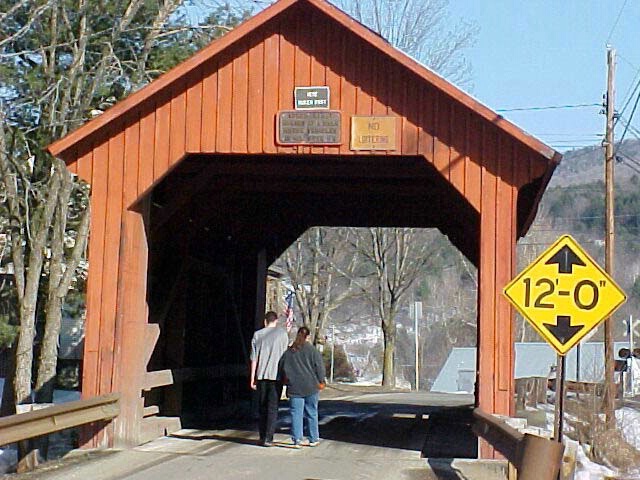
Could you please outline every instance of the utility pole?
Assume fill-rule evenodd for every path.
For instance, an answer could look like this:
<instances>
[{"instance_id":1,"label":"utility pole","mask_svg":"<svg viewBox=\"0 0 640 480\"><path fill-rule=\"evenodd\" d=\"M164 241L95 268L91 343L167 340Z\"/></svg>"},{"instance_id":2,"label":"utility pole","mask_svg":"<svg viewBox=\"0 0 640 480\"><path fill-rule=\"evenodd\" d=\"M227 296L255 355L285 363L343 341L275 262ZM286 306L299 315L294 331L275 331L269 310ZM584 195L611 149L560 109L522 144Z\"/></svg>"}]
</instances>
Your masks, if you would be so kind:
<instances>
[{"instance_id":1,"label":"utility pole","mask_svg":"<svg viewBox=\"0 0 640 480\"><path fill-rule=\"evenodd\" d=\"M334 380L334 369L335 347L335 325L331 325L332 331L331 353L330 364L330 384L333 384Z\"/></svg>"},{"instance_id":2,"label":"utility pole","mask_svg":"<svg viewBox=\"0 0 640 480\"><path fill-rule=\"evenodd\" d=\"M607 74L606 113L605 158L605 270L612 278L614 273L614 142L614 105L615 91L614 86L615 64L615 50L608 46L607 51L607 63L608 67ZM614 384L614 350L612 318L610 317L605 320L604 327L605 380L604 409L607 426L612 427L615 421L614 406L615 399Z\"/></svg>"},{"instance_id":3,"label":"utility pole","mask_svg":"<svg viewBox=\"0 0 640 480\"><path fill-rule=\"evenodd\" d=\"M630 314L629 319L629 348L632 353L634 350L634 327L633 320L634 322L633 316L634 315Z\"/></svg>"},{"instance_id":4,"label":"utility pole","mask_svg":"<svg viewBox=\"0 0 640 480\"><path fill-rule=\"evenodd\" d=\"M632 355L628 361L629 365L628 381L629 383L629 391L631 395L634 395L634 371L633 364L634 360ZM630 314L629 319L629 349L631 356L634 351L634 334L633 315Z\"/></svg>"},{"instance_id":5,"label":"utility pole","mask_svg":"<svg viewBox=\"0 0 640 480\"><path fill-rule=\"evenodd\" d=\"M418 317L417 306L414 301L414 310L415 314L414 325L415 349L415 390L419 392L419 345L418 322Z\"/></svg>"}]
</instances>

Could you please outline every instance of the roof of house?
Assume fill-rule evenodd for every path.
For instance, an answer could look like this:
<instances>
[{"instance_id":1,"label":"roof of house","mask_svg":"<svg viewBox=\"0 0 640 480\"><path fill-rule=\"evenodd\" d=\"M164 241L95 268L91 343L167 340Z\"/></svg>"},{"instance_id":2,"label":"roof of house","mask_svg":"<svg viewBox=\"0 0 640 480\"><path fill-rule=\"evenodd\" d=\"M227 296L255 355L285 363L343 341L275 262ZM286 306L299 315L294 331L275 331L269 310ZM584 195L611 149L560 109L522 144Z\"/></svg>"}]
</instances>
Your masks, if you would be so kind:
<instances>
[{"instance_id":1,"label":"roof of house","mask_svg":"<svg viewBox=\"0 0 640 480\"><path fill-rule=\"evenodd\" d=\"M555 366L557 362L557 354L547 343L541 342L515 343L515 371L514 378L541 377L549 376L551 366ZM455 347L451 352L433 384L431 391L455 393L459 391L458 383L460 372L469 371L476 372L476 347ZM602 380L604 372L604 344L600 342L588 342L581 345L580 368L580 381L588 381L597 382ZM567 364L566 380L577 380L577 349L573 348L567 355ZM614 347L616 354L622 348L628 348L628 342L615 342Z\"/></svg>"}]
</instances>

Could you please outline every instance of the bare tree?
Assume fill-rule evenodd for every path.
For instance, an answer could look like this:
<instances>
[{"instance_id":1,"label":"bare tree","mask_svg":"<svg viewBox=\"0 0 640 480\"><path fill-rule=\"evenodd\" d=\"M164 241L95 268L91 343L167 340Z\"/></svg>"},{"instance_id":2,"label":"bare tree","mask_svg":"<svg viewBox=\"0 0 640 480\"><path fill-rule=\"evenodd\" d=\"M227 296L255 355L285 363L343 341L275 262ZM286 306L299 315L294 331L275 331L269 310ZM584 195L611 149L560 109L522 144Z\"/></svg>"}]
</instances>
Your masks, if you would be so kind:
<instances>
[{"instance_id":1,"label":"bare tree","mask_svg":"<svg viewBox=\"0 0 640 480\"><path fill-rule=\"evenodd\" d=\"M334 229L322 227L313 227L303 234L283 255L283 262L292 284L296 300L303 322L311 330L311 340L314 344L323 343L326 326L332 312L355 293L351 287L352 275L343 275L347 272L352 273L356 265L356 256L344 248L349 235L347 229Z\"/></svg>"},{"instance_id":2,"label":"bare tree","mask_svg":"<svg viewBox=\"0 0 640 480\"><path fill-rule=\"evenodd\" d=\"M36 401L43 402L52 402L54 384L56 373L58 349L58 338L60 333L63 304L69 290L76 277L76 272L84 255L88 236L90 212L89 205L85 205L78 218L71 217L70 212L71 195L75 187L86 187L86 185L74 183L70 174L60 160L54 160L57 165L54 175L61 176L61 188L58 196L50 243L49 274L45 318L45 323L37 370L36 387ZM86 200L88 193L84 191L79 191L80 201ZM69 240L74 245L69 249L65 248ZM75 224L68 230L68 220Z\"/></svg>"},{"instance_id":3,"label":"bare tree","mask_svg":"<svg viewBox=\"0 0 640 480\"><path fill-rule=\"evenodd\" d=\"M45 323L35 383L39 401L51 401L57 358L57 349L62 307L68 291L72 287L85 250L89 224L89 187L69 174L63 162L50 157L43 149L52 141L61 137L188 56L213 37L218 36L239 21L243 15L230 14L221 3L205 17L202 24L189 24L180 10L183 0L116 0L109 2L94 0L54 0L26 1L0 0L0 157L0 190L6 199L9 222L0 225L9 240L14 277L13 285L19 328L15 357L14 395L16 403L29 402L32 395L35 325L38 317L44 317Z\"/></svg>"},{"instance_id":4,"label":"bare tree","mask_svg":"<svg viewBox=\"0 0 640 480\"><path fill-rule=\"evenodd\" d=\"M364 297L370 302L380 319L383 333L384 351L383 361L382 384L391 388L395 387L395 373L394 364L396 340L396 317L400 308L406 300L412 287L438 255L437 251L431 247L437 233L433 230L423 230L408 228L371 228L367 229L350 229L354 238L358 238L358 242L352 242L352 247L356 250L361 261L370 268L368 276L370 284L364 283L361 279L353 278L353 283L359 287Z\"/></svg>"},{"instance_id":5,"label":"bare tree","mask_svg":"<svg viewBox=\"0 0 640 480\"><path fill-rule=\"evenodd\" d=\"M421 278L421 286L429 285L427 291L423 293L422 300L426 314L420 327L420 371L421 385L427 386L431 384L444 364L453 347L471 347L476 345L477 335L477 289L478 285L477 270L464 256L445 240L437 242L434 248L439 248L441 261Z\"/></svg>"},{"instance_id":6,"label":"bare tree","mask_svg":"<svg viewBox=\"0 0 640 480\"><path fill-rule=\"evenodd\" d=\"M426 64L430 68L449 80L460 85L469 85L471 78L471 67L464 55L464 50L473 45L479 29L474 25L464 21L452 22L448 9L449 0L336 0L336 4L355 18L371 28L401 50Z\"/></svg>"}]
</instances>

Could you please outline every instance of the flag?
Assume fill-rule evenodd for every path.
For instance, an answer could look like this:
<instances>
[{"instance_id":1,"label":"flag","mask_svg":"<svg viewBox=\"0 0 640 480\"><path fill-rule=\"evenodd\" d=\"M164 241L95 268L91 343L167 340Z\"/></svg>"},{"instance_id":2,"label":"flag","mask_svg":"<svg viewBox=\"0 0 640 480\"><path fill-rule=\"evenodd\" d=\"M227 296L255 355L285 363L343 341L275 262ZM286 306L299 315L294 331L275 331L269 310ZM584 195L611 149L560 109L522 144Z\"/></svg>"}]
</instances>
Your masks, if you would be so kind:
<instances>
[{"instance_id":1,"label":"flag","mask_svg":"<svg viewBox=\"0 0 640 480\"><path fill-rule=\"evenodd\" d=\"M285 301L286 301L285 316L285 321L286 331L290 331L293 326L294 321L293 312L293 304L294 292L290 291L287 295Z\"/></svg>"}]
</instances>

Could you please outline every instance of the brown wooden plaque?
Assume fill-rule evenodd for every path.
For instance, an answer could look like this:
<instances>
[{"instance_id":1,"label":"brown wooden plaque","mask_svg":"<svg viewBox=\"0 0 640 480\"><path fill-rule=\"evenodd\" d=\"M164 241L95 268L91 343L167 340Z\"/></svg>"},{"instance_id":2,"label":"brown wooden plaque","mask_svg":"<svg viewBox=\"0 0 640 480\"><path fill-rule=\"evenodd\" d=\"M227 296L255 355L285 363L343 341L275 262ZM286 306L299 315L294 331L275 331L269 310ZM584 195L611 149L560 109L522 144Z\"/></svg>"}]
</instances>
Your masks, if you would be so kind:
<instances>
[{"instance_id":1,"label":"brown wooden plaque","mask_svg":"<svg viewBox=\"0 0 640 480\"><path fill-rule=\"evenodd\" d=\"M396 134L398 117L393 116L353 116L351 120L351 150L379 150L390 151L396 149Z\"/></svg>"},{"instance_id":2,"label":"brown wooden plaque","mask_svg":"<svg viewBox=\"0 0 640 480\"><path fill-rule=\"evenodd\" d=\"M277 143L284 145L341 145L341 112L329 110L323 111L297 111L284 111L278 112L277 119Z\"/></svg>"}]
</instances>

